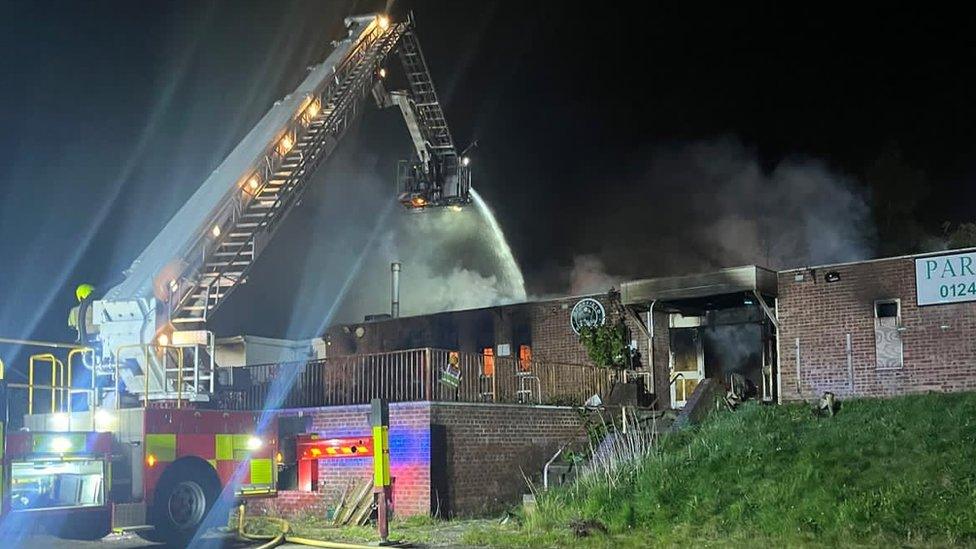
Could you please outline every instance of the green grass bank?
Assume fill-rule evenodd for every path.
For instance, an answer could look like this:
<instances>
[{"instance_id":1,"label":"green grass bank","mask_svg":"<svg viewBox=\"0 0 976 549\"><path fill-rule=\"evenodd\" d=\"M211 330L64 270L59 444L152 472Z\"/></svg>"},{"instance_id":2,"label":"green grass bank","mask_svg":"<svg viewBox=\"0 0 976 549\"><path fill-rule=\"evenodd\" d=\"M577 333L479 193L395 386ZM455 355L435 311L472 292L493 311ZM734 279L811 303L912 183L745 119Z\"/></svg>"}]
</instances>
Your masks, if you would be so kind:
<instances>
[{"instance_id":1,"label":"green grass bank","mask_svg":"<svg viewBox=\"0 0 976 549\"><path fill-rule=\"evenodd\" d=\"M976 545L976 393L907 396L885 400L845 400L837 417L815 417L808 405L762 406L749 403L735 412L718 412L697 428L664 437L653 455L621 473L614 484L598 480L540 495L535 511L518 510L518 524L479 526L466 530L462 540L470 545L517 546L667 546L685 544L724 546L771 544L782 546L939 546Z\"/></svg>"}]
</instances>

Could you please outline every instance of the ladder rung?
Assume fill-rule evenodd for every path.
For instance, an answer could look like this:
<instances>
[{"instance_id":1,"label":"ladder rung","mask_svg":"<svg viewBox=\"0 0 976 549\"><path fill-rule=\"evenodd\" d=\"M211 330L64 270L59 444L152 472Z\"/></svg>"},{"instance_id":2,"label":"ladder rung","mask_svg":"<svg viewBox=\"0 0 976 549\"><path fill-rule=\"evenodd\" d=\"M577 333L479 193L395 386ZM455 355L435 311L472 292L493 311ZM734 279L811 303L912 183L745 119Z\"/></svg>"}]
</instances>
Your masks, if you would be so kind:
<instances>
[{"instance_id":1,"label":"ladder rung","mask_svg":"<svg viewBox=\"0 0 976 549\"><path fill-rule=\"evenodd\" d=\"M176 323L200 323L205 322L206 319L201 317L180 317L176 318L172 318L171 322Z\"/></svg>"},{"instance_id":2,"label":"ladder rung","mask_svg":"<svg viewBox=\"0 0 976 549\"><path fill-rule=\"evenodd\" d=\"M208 299L213 300L217 300L221 299L227 295L227 292L223 292L225 293L212 294L208 296L202 293L200 294L195 294L192 296L194 300L198 300L196 302L200 300L204 300Z\"/></svg>"},{"instance_id":3,"label":"ladder rung","mask_svg":"<svg viewBox=\"0 0 976 549\"><path fill-rule=\"evenodd\" d=\"M215 262L209 262L204 265L208 268L220 267L235 266L246 266L250 264L250 261L235 261L232 266L229 261L219 261ZM227 276L227 273L224 273L224 276ZM215 273L208 273L211 274L217 274Z\"/></svg>"},{"instance_id":4,"label":"ladder rung","mask_svg":"<svg viewBox=\"0 0 976 549\"><path fill-rule=\"evenodd\" d=\"M212 256L219 257L234 257L238 255L243 256L253 255L253 250L245 250L238 252L233 251L225 252L215 252Z\"/></svg>"}]
</instances>

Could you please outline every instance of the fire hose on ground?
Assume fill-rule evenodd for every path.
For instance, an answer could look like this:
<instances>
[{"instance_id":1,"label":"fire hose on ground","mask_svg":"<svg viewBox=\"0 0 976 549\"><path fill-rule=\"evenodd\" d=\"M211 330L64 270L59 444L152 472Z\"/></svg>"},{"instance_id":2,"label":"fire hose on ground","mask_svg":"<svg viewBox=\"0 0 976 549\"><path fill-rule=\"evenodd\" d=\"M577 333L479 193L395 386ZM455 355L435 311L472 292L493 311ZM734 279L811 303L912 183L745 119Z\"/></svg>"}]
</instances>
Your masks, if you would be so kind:
<instances>
[{"instance_id":1,"label":"fire hose on ground","mask_svg":"<svg viewBox=\"0 0 976 549\"><path fill-rule=\"evenodd\" d=\"M375 549L375 546L360 544L313 539L297 536L291 534L291 527L288 521L280 518L263 516L257 517L246 517L242 505L238 512L237 531L237 536L247 541L264 542L253 549L270 549L282 544L287 543L332 549ZM245 524L247 520L260 520L278 525L280 532L276 534L264 534L250 533L245 530Z\"/></svg>"}]
</instances>

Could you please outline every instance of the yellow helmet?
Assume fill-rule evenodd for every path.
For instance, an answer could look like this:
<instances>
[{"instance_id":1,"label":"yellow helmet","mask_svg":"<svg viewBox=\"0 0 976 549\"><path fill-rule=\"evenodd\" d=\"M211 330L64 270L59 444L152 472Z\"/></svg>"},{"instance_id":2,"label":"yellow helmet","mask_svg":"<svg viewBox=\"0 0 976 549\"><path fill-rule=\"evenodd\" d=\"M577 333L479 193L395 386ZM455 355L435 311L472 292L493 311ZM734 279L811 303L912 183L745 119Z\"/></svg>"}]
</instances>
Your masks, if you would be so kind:
<instances>
[{"instance_id":1,"label":"yellow helmet","mask_svg":"<svg viewBox=\"0 0 976 549\"><path fill-rule=\"evenodd\" d=\"M79 285L76 289L76 297L79 302L83 301L93 293L95 289L93 285L85 283Z\"/></svg>"}]
</instances>

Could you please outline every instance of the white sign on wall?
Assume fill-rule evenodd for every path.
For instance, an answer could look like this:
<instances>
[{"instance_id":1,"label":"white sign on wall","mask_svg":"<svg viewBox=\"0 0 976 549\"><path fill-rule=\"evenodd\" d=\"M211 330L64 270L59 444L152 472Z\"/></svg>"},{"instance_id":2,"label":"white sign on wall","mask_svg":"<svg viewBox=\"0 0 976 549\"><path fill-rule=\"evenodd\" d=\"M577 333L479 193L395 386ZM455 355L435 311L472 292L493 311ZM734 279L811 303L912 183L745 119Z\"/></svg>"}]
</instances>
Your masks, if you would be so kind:
<instances>
[{"instance_id":1,"label":"white sign on wall","mask_svg":"<svg viewBox=\"0 0 976 549\"><path fill-rule=\"evenodd\" d=\"M916 258L915 261L917 302L919 306L972 301L976 301L976 253L972 252L939 256Z\"/></svg>"}]
</instances>

